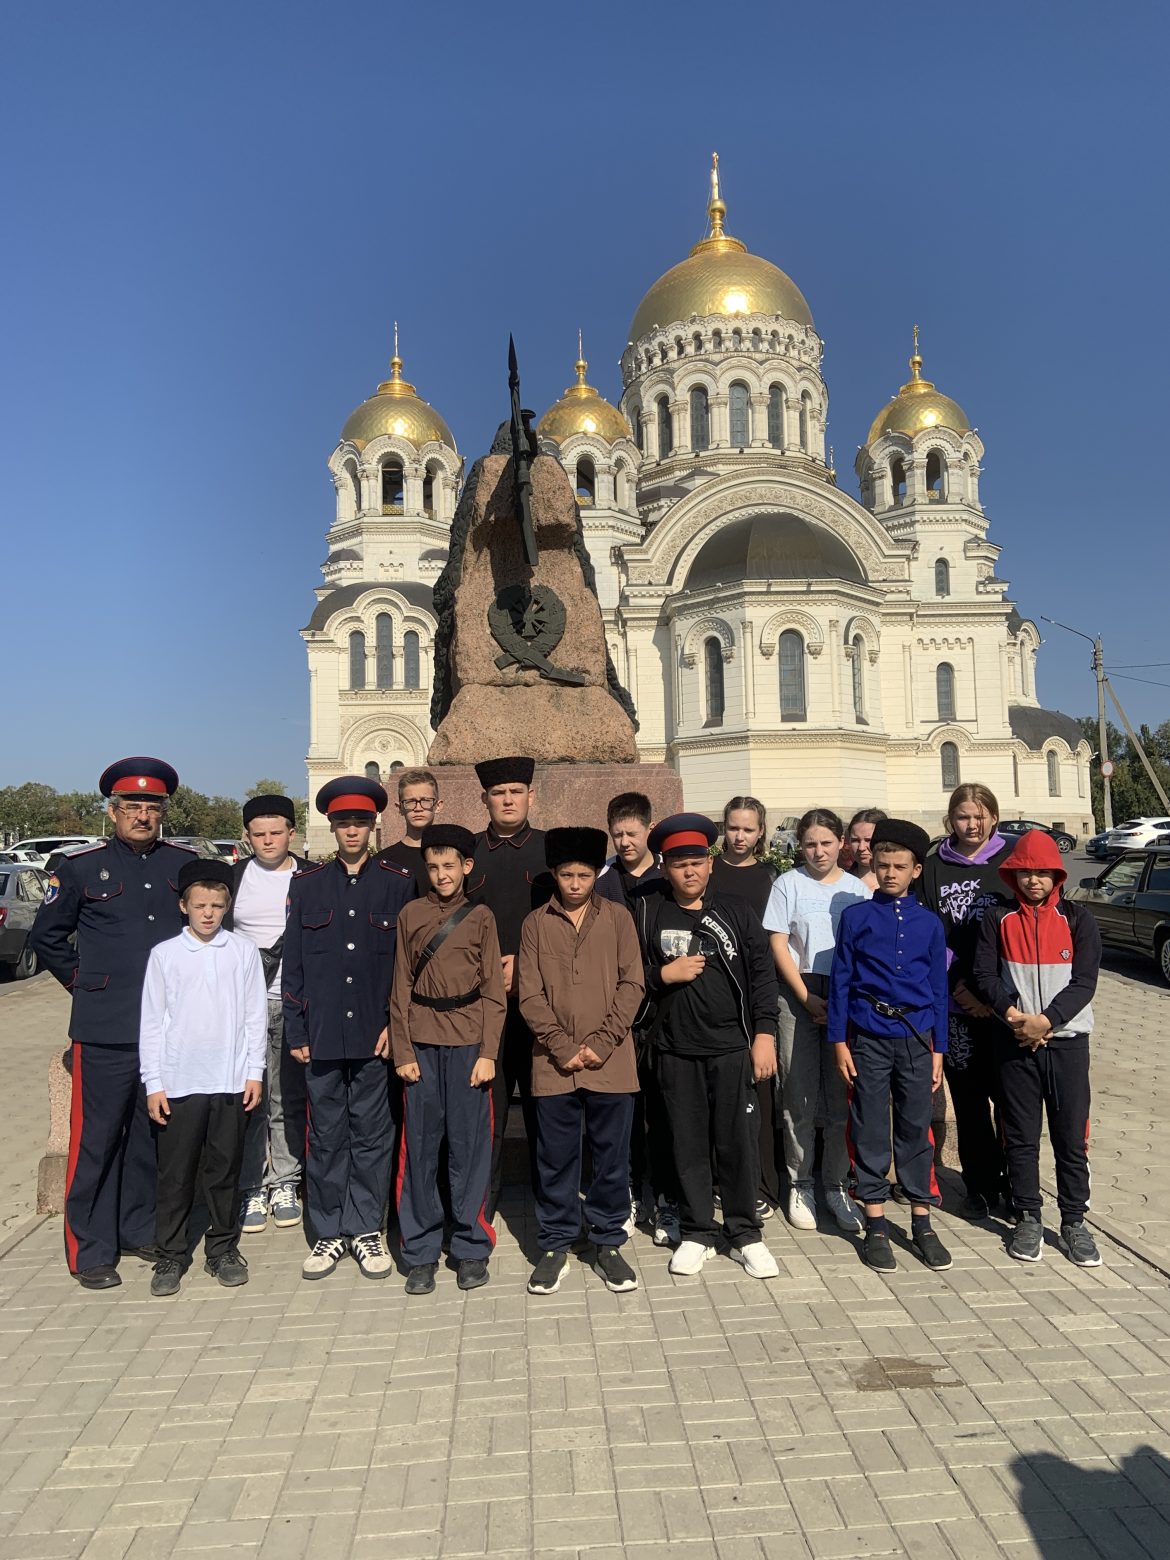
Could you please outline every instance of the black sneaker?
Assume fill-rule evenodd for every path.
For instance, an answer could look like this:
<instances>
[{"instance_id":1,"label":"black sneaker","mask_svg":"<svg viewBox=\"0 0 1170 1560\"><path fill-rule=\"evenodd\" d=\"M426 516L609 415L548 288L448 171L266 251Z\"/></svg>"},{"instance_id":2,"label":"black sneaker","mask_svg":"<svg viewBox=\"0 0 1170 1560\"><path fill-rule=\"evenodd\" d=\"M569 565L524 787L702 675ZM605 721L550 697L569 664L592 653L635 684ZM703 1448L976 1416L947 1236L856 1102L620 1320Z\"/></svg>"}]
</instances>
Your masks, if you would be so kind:
<instances>
[{"instance_id":1,"label":"black sneaker","mask_svg":"<svg viewBox=\"0 0 1170 1560\"><path fill-rule=\"evenodd\" d=\"M1043 1224L1038 1215L1027 1213L1021 1213L1009 1244L1009 1254L1017 1260L1035 1263L1041 1261L1043 1253Z\"/></svg>"},{"instance_id":2,"label":"black sneaker","mask_svg":"<svg viewBox=\"0 0 1170 1560\"><path fill-rule=\"evenodd\" d=\"M408 1272L405 1285L405 1291L408 1296L419 1296L432 1293L435 1289L435 1276L438 1263L429 1263L412 1267Z\"/></svg>"},{"instance_id":3,"label":"black sneaker","mask_svg":"<svg viewBox=\"0 0 1170 1560\"><path fill-rule=\"evenodd\" d=\"M1103 1263L1094 1239L1084 1222L1074 1224L1061 1226L1061 1237L1066 1247L1069 1258L1076 1265L1082 1267L1096 1267Z\"/></svg>"},{"instance_id":4,"label":"black sneaker","mask_svg":"<svg viewBox=\"0 0 1170 1560\"><path fill-rule=\"evenodd\" d=\"M542 1255L530 1276L527 1287L529 1293L538 1294L550 1294L555 1292L559 1287L568 1264L568 1253L561 1251L549 1251Z\"/></svg>"},{"instance_id":5,"label":"black sneaker","mask_svg":"<svg viewBox=\"0 0 1170 1560\"><path fill-rule=\"evenodd\" d=\"M464 1259L459 1261L457 1271L457 1287L463 1290L470 1290L481 1286L487 1283L489 1279L488 1262L483 1259Z\"/></svg>"},{"instance_id":6,"label":"black sneaker","mask_svg":"<svg viewBox=\"0 0 1170 1560\"><path fill-rule=\"evenodd\" d=\"M637 1276L617 1247L606 1247L598 1246L595 1255L595 1263L602 1276L606 1286L612 1292L619 1293L633 1290L638 1287Z\"/></svg>"},{"instance_id":7,"label":"black sneaker","mask_svg":"<svg viewBox=\"0 0 1170 1560\"><path fill-rule=\"evenodd\" d=\"M177 1260L160 1256L156 1261L150 1287L152 1297L170 1297L179 1291L183 1268L182 1264Z\"/></svg>"},{"instance_id":8,"label":"black sneaker","mask_svg":"<svg viewBox=\"0 0 1170 1560\"><path fill-rule=\"evenodd\" d=\"M218 1280L220 1284L226 1287L237 1287L247 1283L249 1278L247 1263L236 1248L231 1248L219 1258L208 1257L205 1262L205 1272Z\"/></svg>"},{"instance_id":9,"label":"black sneaker","mask_svg":"<svg viewBox=\"0 0 1170 1560\"><path fill-rule=\"evenodd\" d=\"M897 1266L896 1260L888 1234L880 1231L866 1230L863 1243L863 1256L866 1264L877 1271L888 1272L895 1271Z\"/></svg>"},{"instance_id":10,"label":"black sneaker","mask_svg":"<svg viewBox=\"0 0 1170 1560\"><path fill-rule=\"evenodd\" d=\"M909 1196L900 1184L895 1183L891 1188L890 1193L891 1199L896 1203L902 1205L909 1205L911 1200Z\"/></svg>"},{"instance_id":11,"label":"black sneaker","mask_svg":"<svg viewBox=\"0 0 1170 1560\"><path fill-rule=\"evenodd\" d=\"M958 1210L959 1216L967 1221L978 1222L987 1219L991 1211L991 1205L988 1199L980 1193L974 1192L966 1195Z\"/></svg>"},{"instance_id":12,"label":"black sneaker","mask_svg":"<svg viewBox=\"0 0 1170 1560\"><path fill-rule=\"evenodd\" d=\"M934 1231L928 1228L913 1237L914 1248L925 1265L933 1270L944 1271L952 1267L952 1259L950 1254Z\"/></svg>"}]
</instances>

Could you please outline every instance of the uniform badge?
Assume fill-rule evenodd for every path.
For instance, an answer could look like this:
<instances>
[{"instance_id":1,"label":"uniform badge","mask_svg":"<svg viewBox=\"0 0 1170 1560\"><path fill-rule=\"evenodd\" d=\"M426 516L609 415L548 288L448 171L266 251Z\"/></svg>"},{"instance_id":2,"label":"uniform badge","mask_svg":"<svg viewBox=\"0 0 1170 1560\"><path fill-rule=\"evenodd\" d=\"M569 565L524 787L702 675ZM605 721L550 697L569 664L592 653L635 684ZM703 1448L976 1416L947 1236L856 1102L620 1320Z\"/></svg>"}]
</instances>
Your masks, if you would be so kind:
<instances>
[{"instance_id":1,"label":"uniform badge","mask_svg":"<svg viewBox=\"0 0 1170 1560\"><path fill-rule=\"evenodd\" d=\"M1071 959L1071 950L1066 948L1061 950L1061 958L1066 961Z\"/></svg>"},{"instance_id":2,"label":"uniform badge","mask_svg":"<svg viewBox=\"0 0 1170 1560\"><path fill-rule=\"evenodd\" d=\"M54 874L49 878L44 897L44 903L49 904L53 903L59 895L60 883L58 876Z\"/></svg>"},{"instance_id":3,"label":"uniform badge","mask_svg":"<svg viewBox=\"0 0 1170 1560\"><path fill-rule=\"evenodd\" d=\"M108 881L110 875L108 869L102 868L99 874L100 881Z\"/></svg>"},{"instance_id":4,"label":"uniform badge","mask_svg":"<svg viewBox=\"0 0 1170 1560\"><path fill-rule=\"evenodd\" d=\"M147 785L147 777L141 776L137 778L137 785L140 789L144 789Z\"/></svg>"}]
</instances>

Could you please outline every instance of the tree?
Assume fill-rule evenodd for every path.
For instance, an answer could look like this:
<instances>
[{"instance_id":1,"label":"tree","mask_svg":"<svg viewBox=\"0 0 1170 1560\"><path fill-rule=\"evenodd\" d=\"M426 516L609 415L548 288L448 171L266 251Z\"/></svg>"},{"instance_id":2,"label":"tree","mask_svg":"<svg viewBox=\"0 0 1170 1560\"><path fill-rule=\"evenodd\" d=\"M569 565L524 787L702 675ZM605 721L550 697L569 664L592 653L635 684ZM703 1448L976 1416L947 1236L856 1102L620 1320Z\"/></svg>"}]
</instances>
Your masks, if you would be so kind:
<instances>
[{"instance_id":1,"label":"tree","mask_svg":"<svg viewBox=\"0 0 1170 1560\"><path fill-rule=\"evenodd\" d=\"M211 838L240 840L243 830L241 806L235 799L216 795L207 801L207 833Z\"/></svg>"},{"instance_id":2,"label":"tree","mask_svg":"<svg viewBox=\"0 0 1170 1560\"><path fill-rule=\"evenodd\" d=\"M1139 816L1162 816L1165 811L1136 752L1125 734L1108 720L1106 727L1109 756L1115 766L1110 786L1114 824ZM1161 723L1152 733L1147 725L1138 731L1142 745L1164 788L1170 793L1170 721ZM1096 717L1081 717L1079 724L1095 755L1090 766L1091 801L1094 818L1104 821L1103 785L1100 773L1099 734Z\"/></svg>"},{"instance_id":3,"label":"tree","mask_svg":"<svg viewBox=\"0 0 1170 1560\"><path fill-rule=\"evenodd\" d=\"M54 788L38 782L26 782L22 785L0 789L0 834L9 835L14 839L25 838L34 834L58 834L59 798Z\"/></svg>"},{"instance_id":4,"label":"tree","mask_svg":"<svg viewBox=\"0 0 1170 1560\"><path fill-rule=\"evenodd\" d=\"M208 835L209 807L208 798L186 786L180 785L170 799L166 820L166 834L172 836L204 836Z\"/></svg>"}]
</instances>

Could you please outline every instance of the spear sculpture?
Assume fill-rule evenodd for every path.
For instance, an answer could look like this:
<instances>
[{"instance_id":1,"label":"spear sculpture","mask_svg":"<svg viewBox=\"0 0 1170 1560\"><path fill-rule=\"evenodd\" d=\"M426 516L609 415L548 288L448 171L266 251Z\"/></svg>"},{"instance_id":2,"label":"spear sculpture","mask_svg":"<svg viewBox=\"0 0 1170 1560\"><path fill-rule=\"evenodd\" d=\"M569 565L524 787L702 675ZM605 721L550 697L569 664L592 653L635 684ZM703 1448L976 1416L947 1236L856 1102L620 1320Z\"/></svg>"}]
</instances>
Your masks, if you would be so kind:
<instances>
[{"instance_id":1,"label":"spear sculpture","mask_svg":"<svg viewBox=\"0 0 1170 1560\"><path fill-rule=\"evenodd\" d=\"M521 408L518 362L513 337L509 336L509 384L511 396L511 440L517 502L517 514L527 563L534 569L538 561L538 552L531 515L531 463L537 452L535 438L531 427L532 411Z\"/></svg>"}]
</instances>

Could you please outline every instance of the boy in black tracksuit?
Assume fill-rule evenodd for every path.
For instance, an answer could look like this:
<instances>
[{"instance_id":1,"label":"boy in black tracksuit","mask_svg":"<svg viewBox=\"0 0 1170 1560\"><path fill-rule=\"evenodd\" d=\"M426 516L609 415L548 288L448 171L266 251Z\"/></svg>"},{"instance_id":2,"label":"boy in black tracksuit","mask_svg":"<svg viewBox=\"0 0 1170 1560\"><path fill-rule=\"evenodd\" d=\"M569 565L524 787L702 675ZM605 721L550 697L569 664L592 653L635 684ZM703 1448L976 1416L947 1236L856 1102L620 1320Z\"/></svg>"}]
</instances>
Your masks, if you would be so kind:
<instances>
[{"instance_id":1,"label":"boy in black tracksuit","mask_svg":"<svg viewBox=\"0 0 1170 1560\"><path fill-rule=\"evenodd\" d=\"M650 836L650 848L662 854L664 881L638 895L633 909L645 963L647 994L656 1005L652 1034L659 1056L659 1080L670 1121L680 1193L681 1243L669 1263L673 1274L697 1274L712 1254L715 1234L711 1154L713 1148L719 1175L724 1225L733 1256L753 1278L776 1277L779 1268L761 1237L757 1211L759 1164L755 1082L775 1075L778 983L766 933L745 902L721 899L710 893L711 859L708 851L718 832L708 818L697 814L678 814L661 822Z\"/></svg>"}]
</instances>

